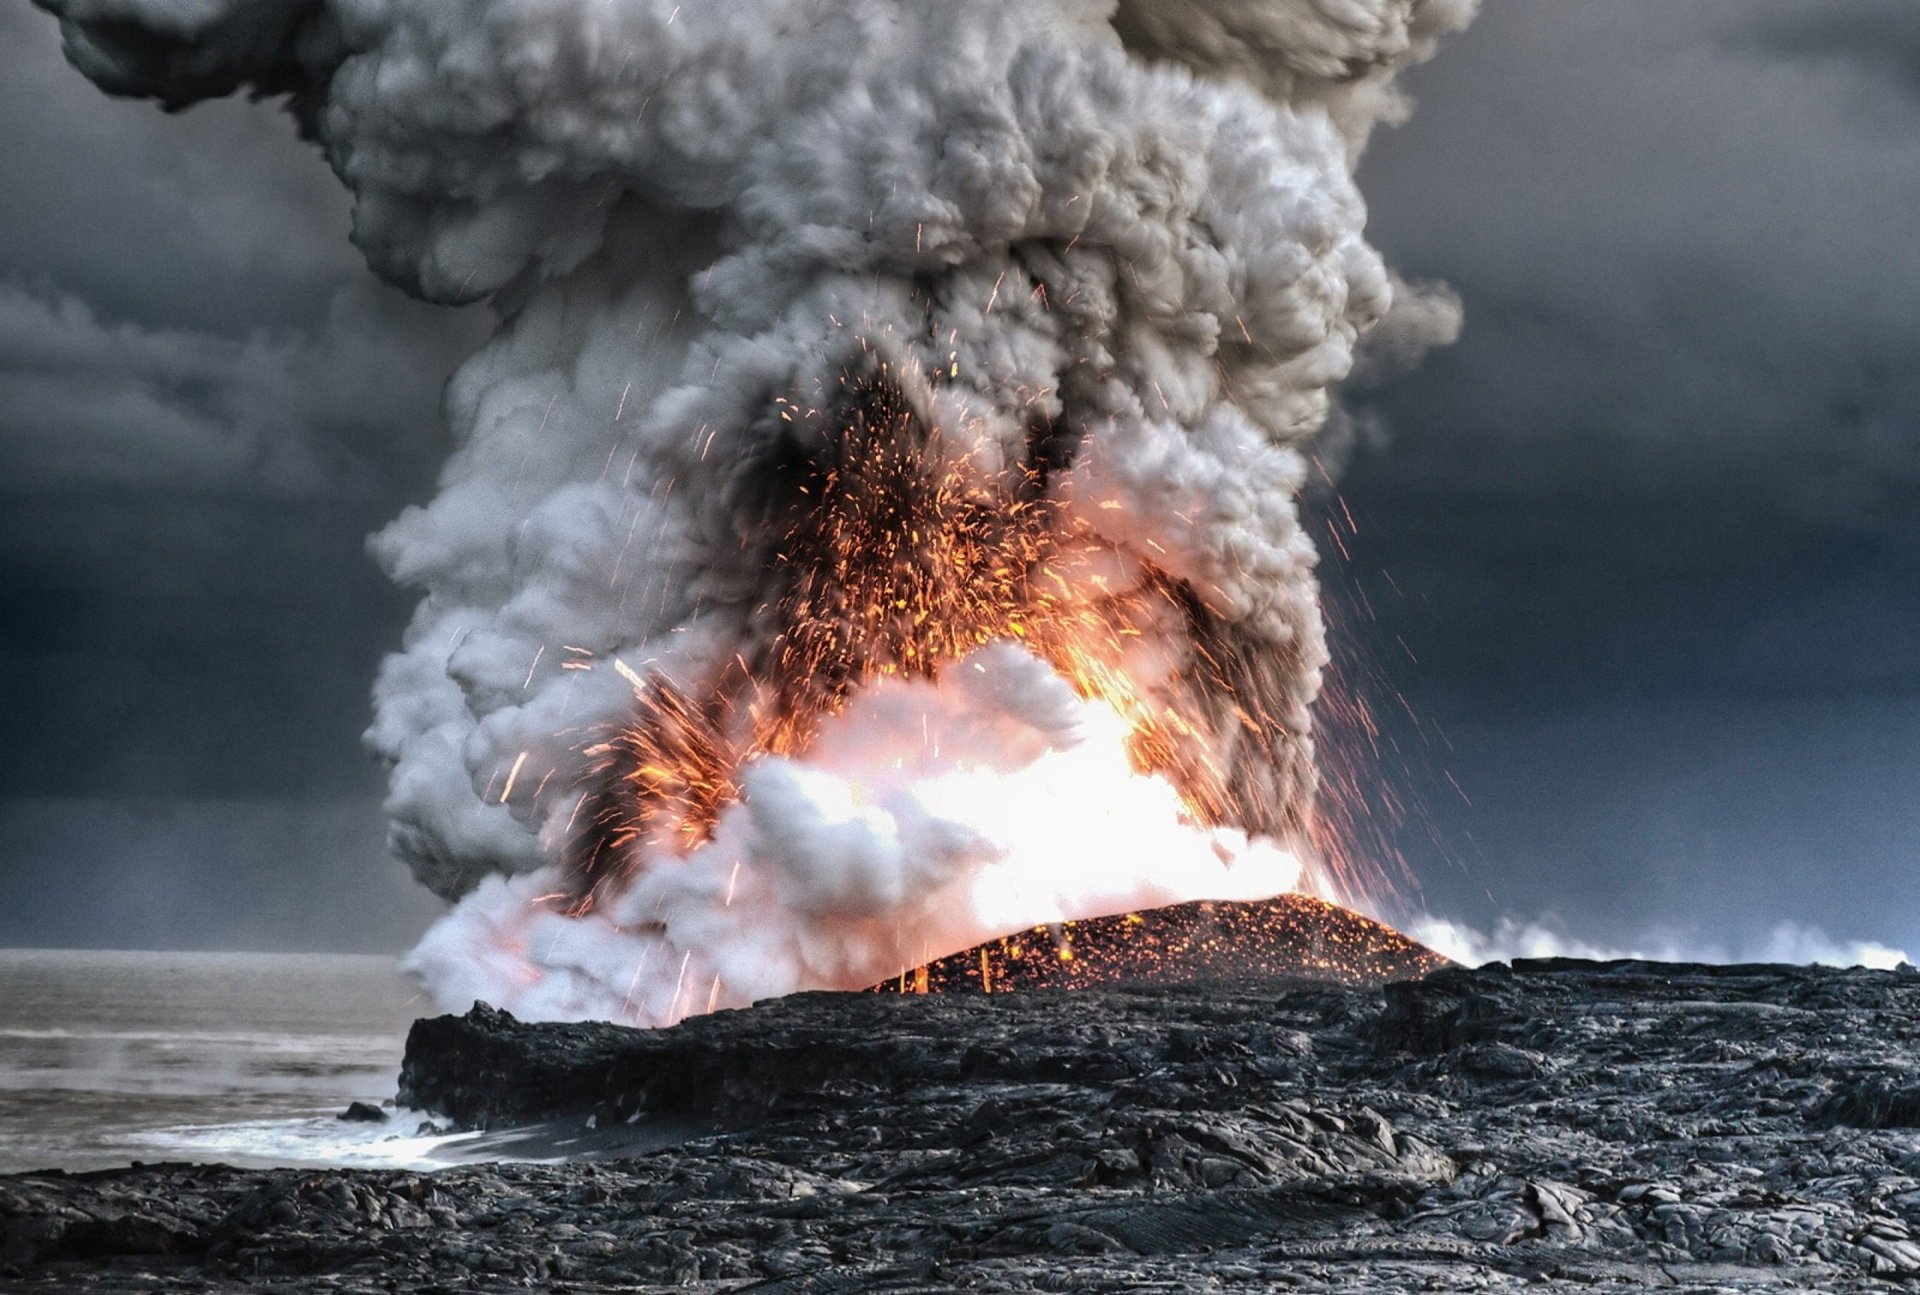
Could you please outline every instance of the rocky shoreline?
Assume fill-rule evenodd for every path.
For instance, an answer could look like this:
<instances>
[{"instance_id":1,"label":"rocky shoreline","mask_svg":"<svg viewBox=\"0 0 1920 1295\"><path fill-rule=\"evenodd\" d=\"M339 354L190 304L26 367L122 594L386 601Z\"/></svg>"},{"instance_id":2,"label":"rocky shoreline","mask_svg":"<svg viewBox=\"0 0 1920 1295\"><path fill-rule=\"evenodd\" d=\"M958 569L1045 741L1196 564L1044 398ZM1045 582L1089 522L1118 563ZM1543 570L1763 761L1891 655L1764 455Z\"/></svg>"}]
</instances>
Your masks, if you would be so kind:
<instances>
[{"instance_id":1,"label":"rocky shoreline","mask_svg":"<svg viewBox=\"0 0 1920 1295\"><path fill-rule=\"evenodd\" d=\"M418 1023L409 1042L401 1100L474 1127L571 1129L599 1151L571 1164L468 1165L429 1173L164 1167L0 1178L0 1287L30 1291L891 1291L986 1291L1873 1290L1920 1288L1920 973L1548 961L1443 972L1382 988L1250 979L1171 987L984 995L805 995L648 1034L609 1026L528 1026L489 1009Z\"/></svg>"}]
</instances>

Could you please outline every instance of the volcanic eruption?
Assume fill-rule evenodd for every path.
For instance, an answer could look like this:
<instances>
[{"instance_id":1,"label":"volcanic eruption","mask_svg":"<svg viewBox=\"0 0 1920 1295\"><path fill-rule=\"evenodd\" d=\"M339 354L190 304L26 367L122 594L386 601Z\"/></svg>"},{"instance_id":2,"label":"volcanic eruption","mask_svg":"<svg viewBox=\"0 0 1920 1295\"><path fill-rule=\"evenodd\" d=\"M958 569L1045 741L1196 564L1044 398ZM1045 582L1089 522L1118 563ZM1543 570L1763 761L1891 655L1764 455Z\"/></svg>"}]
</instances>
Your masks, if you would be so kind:
<instances>
[{"instance_id":1,"label":"volcanic eruption","mask_svg":"<svg viewBox=\"0 0 1920 1295\"><path fill-rule=\"evenodd\" d=\"M482 998L528 1017L603 1017L653 1024L804 988L860 988L1016 931L1198 900L1250 900L1328 884L1315 849L1313 708L1327 659L1310 543L1297 504L1362 341L1408 355L1453 336L1451 297L1399 283L1368 244L1353 169L1372 129L1405 111L1392 78L1472 16L1472 0L37 0L60 16L71 59L104 88L177 106L242 88L285 100L355 197L354 239L377 272L428 300L489 303L501 327L451 381L445 406L457 445L436 495L371 542L392 578L424 594L403 646L381 670L369 743L391 766L392 847L453 908L409 963L447 1007Z\"/></svg>"}]
</instances>

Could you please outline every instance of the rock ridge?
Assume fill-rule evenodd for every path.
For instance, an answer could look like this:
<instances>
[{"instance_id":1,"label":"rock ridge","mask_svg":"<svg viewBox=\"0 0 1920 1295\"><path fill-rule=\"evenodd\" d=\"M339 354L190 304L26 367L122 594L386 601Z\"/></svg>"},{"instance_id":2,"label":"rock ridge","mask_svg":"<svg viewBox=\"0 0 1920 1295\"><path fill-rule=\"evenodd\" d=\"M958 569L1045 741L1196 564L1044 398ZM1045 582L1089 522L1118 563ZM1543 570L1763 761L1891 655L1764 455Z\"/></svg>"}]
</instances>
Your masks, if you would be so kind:
<instances>
[{"instance_id":1,"label":"rock ridge","mask_svg":"<svg viewBox=\"0 0 1920 1295\"><path fill-rule=\"evenodd\" d=\"M1920 973L1551 961L1445 971L1379 989L1267 979L1000 995L803 995L650 1033L602 1025L530 1026L489 1008L415 1025L402 1089L405 1100L495 1130L539 1120L635 1135L575 1164L459 1165L432 1173L265 1171L180 1166L0 1179L0 1286L28 1290L476 1290L849 1292L1578 1290L1583 1292L1920 1290L1920 1132L1912 1116L1920 1072Z\"/></svg>"}]
</instances>

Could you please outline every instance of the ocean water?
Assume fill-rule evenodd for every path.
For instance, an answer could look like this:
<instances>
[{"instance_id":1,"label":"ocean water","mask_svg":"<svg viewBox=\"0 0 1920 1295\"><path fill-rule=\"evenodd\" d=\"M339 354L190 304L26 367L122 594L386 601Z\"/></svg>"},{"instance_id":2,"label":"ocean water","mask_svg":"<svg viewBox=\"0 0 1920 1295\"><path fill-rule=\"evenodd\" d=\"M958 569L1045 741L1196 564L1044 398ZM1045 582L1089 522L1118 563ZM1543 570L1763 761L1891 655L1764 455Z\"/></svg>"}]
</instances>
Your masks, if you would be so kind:
<instances>
[{"instance_id":1,"label":"ocean water","mask_svg":"<svg viewBox=\"0 0 1920 1295\"><path fill-rule=\"evenodd\" d=\"M388 959L349 956L0 950L0 1173L53 1168L75 1170L179 1160L247 1165L417 1165L443 1161L457 1139L414 1136L423 1117L403 1111L383 1125L349 1124L334 1118L352 1100L380 1103L393 1098L407 1028L431 1008Z\"/></svg>"}]
</instances>

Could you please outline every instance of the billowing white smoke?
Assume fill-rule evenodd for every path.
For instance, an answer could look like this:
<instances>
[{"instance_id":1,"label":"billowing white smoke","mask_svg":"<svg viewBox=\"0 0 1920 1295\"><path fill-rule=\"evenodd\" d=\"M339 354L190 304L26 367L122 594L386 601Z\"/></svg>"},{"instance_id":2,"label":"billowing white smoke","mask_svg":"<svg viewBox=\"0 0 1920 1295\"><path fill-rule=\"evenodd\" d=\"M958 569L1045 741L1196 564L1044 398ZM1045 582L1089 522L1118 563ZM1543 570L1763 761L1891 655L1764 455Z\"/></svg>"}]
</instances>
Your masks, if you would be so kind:
<instances>
[{"instance_id":1,"label":"billowing white smoke","mask_svg":"<svg viewBox=\"0 0 1920 1295\"><path fill-rule=\"evenodd\" d=\"M1297 883L1300 864L1271 835L1302 823L1313 788L1309 714L1325 660L1310 546L1294 503L1337 384L1376 325L1400 353L1451 337L1451 299L1405 292L1368 245L1352 169L1371 129L1404 111L1391 77L1472 16L1469 0L41 0L61 17L71 58L106 89L180 103L243 86L285 94L356 198L354 238L378 272L432 300L491 300L502 329L451 383L446 409L458 445L434 501L399 518L373 544L394 579L425 591L404 647L381 671L370 743L392 764L393 845L428 886L465 902L423 943L412 964L449 1007L481 996L532 1016L616 1015L651 1022L803 987L859 985L1012 928L1153 902L1273 893ZM616 840L625 863L582 909L566 858L584 802L581 750L634 715L637 681L701 698L738 662L751 674L782 650L777 619L795 464L818 460L846 430L849 373L881 373L944 472L995 501L1011 479L1041 483L1050 538L1034 580L1095 619L1130 607L1115 654L1143 706L1183 716L1179 739L1220 767L1219 797L1135 769L1128 718L1072 689L1041 650L1001 644L947 663L935 682L890 673L830 707L806 751L753 758L735 772L742 794L690 851Z\"/></svg>"},{"instance_id":2,"label":"billowing white smoke","mask_svg":"<svg viewBox=\"0 0 1920 1295\"><path fill-rule=\"evenodd\" d=\"M1887 970L1913 961L1906 951L1871 941L1836 941L1817 928L1787 921L1774 926L1764 938L1729 944L1666 934L1648 936L1625 948L1589 942L1570 935L1557 920L1523 921L1503 917L1491 931L1482 931L1451 920L1429 917L1408 924L1410 934L1449 959L1471 966L1520 958L1570 958L1596 960L1648 960L1708 963L1780 963L1796 965L1859 966Z\"/></svg>"},{"instance_id":3,"label":"billowing white smoke","mask_svg":"<svg viewBox=\"0 0 1920 1295\"><path fill-rule=\"evenodd\" d=\"M544 1019L605 1018L658 1022L811 987L861 988L973 944L1044 922L1075 920L1196 898L1259 899L1291 889L1299 881L1299 862L1279 846L1230 829L1200 830L1185 822L1179 795L1165 780L1136 774L1126 759L1124 724L1109 707L1080 698L1047 664L1011 645L999 643L963 661L935 683L883 678L831 721L803 763L770 756L747 768L744 798L724 811L711 839L669 867L651 869L587 917L570 917L534 902L551 882L546 873L487 881L413 953L411 963L448 1002L499 1001L505 989L516 1011Z\"/></svg>"}]
</instances>

